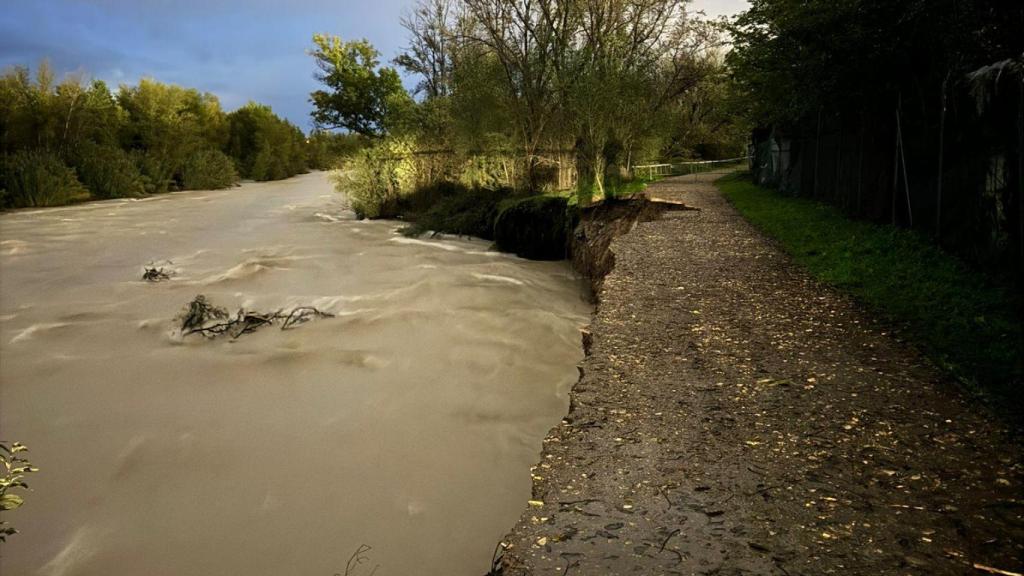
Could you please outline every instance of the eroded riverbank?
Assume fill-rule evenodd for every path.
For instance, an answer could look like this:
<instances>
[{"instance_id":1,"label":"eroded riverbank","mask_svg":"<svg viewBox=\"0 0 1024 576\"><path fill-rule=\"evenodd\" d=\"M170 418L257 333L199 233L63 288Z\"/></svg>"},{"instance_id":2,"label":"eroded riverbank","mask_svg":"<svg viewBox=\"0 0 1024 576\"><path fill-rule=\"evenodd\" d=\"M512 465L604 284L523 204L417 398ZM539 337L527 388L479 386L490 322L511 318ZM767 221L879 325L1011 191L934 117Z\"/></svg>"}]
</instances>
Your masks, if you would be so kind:
<instances>
[{"instance_id":1,"label":"eroded riverbank","mask_svg":"<svg viewBox=\"0 0 1024 576\"><path fill-rule=\"evenodd\" d=\"M406 239L392 222L355 222L321 173L282 182L244 185L241 189L173 194L136 201L117 201L0 215L0 436L29 444L38 472L25 506L9 518L22 531L4 547L3 574L319 574L345 573L345 564L360 545L372 546L362 570L385 574L478 574L490 561L494 546L530 496L529 470L545 432L564 415L581 356L578 331L592 311L567 264L530 262L493 252L482 241ZM271 328L233 341L174 337L173 317L200 292L222 307L264 310L312 304L337 316L285 332ZM140 280L144 265L158 263L173 273L172 280L151 285Z\"/></svg>"}]
</instances>

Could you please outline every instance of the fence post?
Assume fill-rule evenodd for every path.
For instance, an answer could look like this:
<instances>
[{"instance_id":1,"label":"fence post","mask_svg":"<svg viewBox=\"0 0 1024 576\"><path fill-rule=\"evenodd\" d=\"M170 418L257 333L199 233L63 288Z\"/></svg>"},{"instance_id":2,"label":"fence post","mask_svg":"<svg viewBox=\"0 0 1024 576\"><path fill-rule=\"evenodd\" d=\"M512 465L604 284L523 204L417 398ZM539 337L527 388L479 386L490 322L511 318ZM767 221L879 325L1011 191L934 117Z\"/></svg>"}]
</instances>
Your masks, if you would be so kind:
<instances>
[{"instance_id":1,"label":"fence post","mask_svg":"<svg viewBox=\"0 0 1024 576\"><path fill-rule=\"evenodd\" d=\"M897 131L899 144L898 149L900 155L904 178L904 185L906 196L906 202L908 214L908 219L909 227L913 228L913 219L909 185L909 177L906 166L906 155L905 146L902 135L900 108L898 106L897 111Z\"/></svg>"}]
</instances>

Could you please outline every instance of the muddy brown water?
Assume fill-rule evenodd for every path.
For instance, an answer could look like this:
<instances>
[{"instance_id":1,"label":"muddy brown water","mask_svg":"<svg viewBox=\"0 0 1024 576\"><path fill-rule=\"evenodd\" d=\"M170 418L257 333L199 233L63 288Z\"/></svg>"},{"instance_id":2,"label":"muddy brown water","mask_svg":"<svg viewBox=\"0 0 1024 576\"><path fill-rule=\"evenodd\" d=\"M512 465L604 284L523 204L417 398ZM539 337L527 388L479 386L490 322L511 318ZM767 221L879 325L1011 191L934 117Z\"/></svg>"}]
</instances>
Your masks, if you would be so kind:
<instances>
[{"instance_id":1,"label":"muddy brown water","mask_svg":"<svg viewBox=\"0 0 1024 576\"><path fill-rule=\"evenodd\" d=\"M398 234L396 222L357 222L321 172L277 183L245 184L241 188L10 213L0 216L0 438L26 443L36 467L24 508L5 515L21 532L0 548L2 575L342 575L358 547L370 546L350 575L475 575L487 570L495 544L516 521L530 496L530 468L537 460L543 436L564 415L581 352L578 331L591 312L567 264L530 262L490 251L485 241L408 239ZM283 332L271 327L236 341L175 335L173 318L199 293L230 309L272 310L310 304L337 316ZM173 273L172 280L152 285L140 280L144 268L157 261Z\"/></svg>"}]
</instances>

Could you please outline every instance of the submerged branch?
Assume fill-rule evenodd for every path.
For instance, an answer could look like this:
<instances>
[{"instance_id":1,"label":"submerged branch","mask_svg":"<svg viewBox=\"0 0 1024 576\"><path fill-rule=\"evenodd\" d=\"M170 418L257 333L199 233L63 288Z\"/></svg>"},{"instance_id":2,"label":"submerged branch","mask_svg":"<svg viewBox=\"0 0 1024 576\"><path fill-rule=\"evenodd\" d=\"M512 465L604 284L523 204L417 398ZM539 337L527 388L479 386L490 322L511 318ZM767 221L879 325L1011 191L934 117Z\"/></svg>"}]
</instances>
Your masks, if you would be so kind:
<instances>
[{"instance_id":1,"label":"submerged branch","mask_svg":"<svg viewBox=\"0 0 1024 576\"><path fill-rule=\"evenodd\" d=\"M210 340L227 334L233 340L262 328L280 323L281 330L287 330L315 319L331 318L335 315L307 306L294 308L286 313L283 309L272 313L261 313L239 309L232 318L226 309L214 306L202 295L198 295L193 301L188 304L179 316L181 335L186 336L199 333Z\"/></svg>"}]
</instances>

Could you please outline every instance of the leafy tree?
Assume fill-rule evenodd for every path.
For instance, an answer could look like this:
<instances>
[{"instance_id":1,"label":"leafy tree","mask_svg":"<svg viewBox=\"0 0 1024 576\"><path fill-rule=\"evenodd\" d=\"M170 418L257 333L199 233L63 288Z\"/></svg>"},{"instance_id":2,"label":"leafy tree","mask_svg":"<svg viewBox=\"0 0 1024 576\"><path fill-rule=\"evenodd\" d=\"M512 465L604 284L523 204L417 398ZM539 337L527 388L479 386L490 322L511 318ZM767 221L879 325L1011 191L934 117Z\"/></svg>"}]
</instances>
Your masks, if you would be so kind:
<instances>
[{"instance_id":1,"label":"leafy tree","mask_svg":"<svg viewBox=\"0 0 1024 576\"><path fill-rule=\"evenodd\" d=\"M1024 9L1003 0L964 2L957 0L909 0L898 2L879 0L752 0L750 9L739 16L730 29L735 45L727 59L738 85L748 97L749 115L761 124L790 124L823 108L860 107L877 100L895 101L898 91L912 95L936 93L946 79L1005 58L1019 57L1024 46L1020 30L1024 22Z\"/></svg>"},{"instance_id":2,"label":"leafy tree","mask_svg":"<svg viewBox=\"0 0 1024 576\"><path fill-rule=\"evenodd\" d=\"M258 180L274 180L284 178L306 171L307 167L305 141L305 137L299 129L274 114L270 107L251 102L228 115L229 135L226 149L231 156L236 159L238 169L242 177Z\"/></svg>"},{"instance_id":3,"label":"leafy tree","mask_svg":"<svg viewBox=\"0 0 1024 576\"><path fill-rule=\"evenodd\" d=\"M122 86L116 99L128 117L122 134L122 143L126 148L135 150L142 172L148 179L148 192L162 192L171 187L183 187L182 172L187 158L203 148L214 147L223 139L226 126L216 97L211 94L202 94L195 90L161 83L148 79L144 79L135 87Z\"/></svg>"},{"instance_id":4,"label":"leafy tree","mask_svg":"<svg viewBox=\"0 0 1024 576\"><path fill-rule=\"evenodd\" d=\"M28 68L14 67L0 74L0 189L4 189L4 206L51 205L92 197L109 198L161 192L173 189L219 188L231 185L238 177L237 163L249 173L253 164L259 164L258 179L284 178L306 170L310 146L299 129L274 115L268 108L250 105L257 117L248 137L240 140L253 144L240 146L237 121L223 111L215 95L146 79L133 86L121 86L115 97L103 81L86 82L80 75L70 75L58 82L49 66L44 61L32 76Z\"/></svg>"},{"instance_id":5,"label":"leafy tree","mask_svg":"<svg viewBox=\"0 0 1024 576\"><path fill-rule=\"evenodd\" d=\"M457 42L454 18L454 0L419 0L410 15L402 19L402 25L409 33L410 44L406 50L393 61L408 72L420 76L421 80L417 85L415 93L424 95L428 100L449 96L452 89L452 78Z\"/></svg>"},{"instance_id":6,"label":"leafy tree","mask_svg":"<svg viewBox=\"0 0 1024 576\"><path fill-rule=\"evenodd\" d=\"M311 101L315 107L313 118L319 128L332 129L342 128L369 137L380 137L401 123L411 104L411 99L403 87L398 72L392 68L379 66L379 52L364 40L345 42L340 37L317 34L313 38L315 49L312 54L320 71L316 78L328 88L311 93Z\"/></svg>"}]
</instances>

